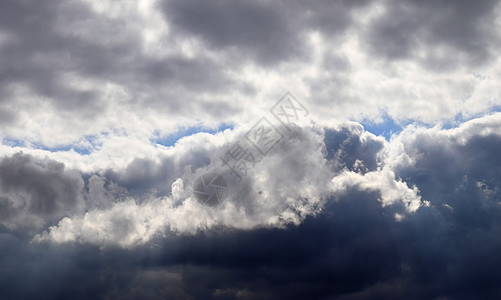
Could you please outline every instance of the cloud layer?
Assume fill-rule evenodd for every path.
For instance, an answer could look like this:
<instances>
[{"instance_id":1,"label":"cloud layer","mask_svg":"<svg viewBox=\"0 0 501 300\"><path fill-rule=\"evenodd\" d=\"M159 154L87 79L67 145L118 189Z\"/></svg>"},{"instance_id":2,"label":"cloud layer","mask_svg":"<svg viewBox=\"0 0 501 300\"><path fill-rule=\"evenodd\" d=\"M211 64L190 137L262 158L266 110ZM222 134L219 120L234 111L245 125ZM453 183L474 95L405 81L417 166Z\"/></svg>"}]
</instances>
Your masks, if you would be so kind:
<instances>
[{"instance_id":1,"label":"cloud layer","mask_svg":"<svg viewBox=\"0 0 501 300\"><path fill-rule=\"evenodd\" d=\"M2 60L0 72L2 139L21 139L25 146L39 148L73 145L91 136L116 135L117 130L139 139L172 133L180 126L203 124L213 126L223 120L228 123L251 122L287 90L308 101L314 118L332 118L379 121L381 112L398 121L448 122L455 117L468 118L499 105L500 99L497 51L500 39L497 1L484 1L480 3L441 1L344 1L326 2L212 1L202 4L191 1L124 1L120 2L88 0L71 4L42 1L6 1L0 28L0 49Z\"/></svg>"},{"instance_id":2,"label":"cloud layer","mask_svg":"<svg viewBox=\"0 0 501 300\"><path fill-rule=\"evenodd\" d=\"M81 0L69 3L62 1L7 0L0 11L0 297L4 299L307 299L499 299L500 265L501 114L500 63L500 1L424 1L406 0L322 1L205 1L179 0L115 1ZM208 171L222 175L229 185L227 198L219 207L204 207L193 195L193 183ZM294 124L278 122L274 104L289 90L310 114ZM258 121L270 122L280 139L269 152L256 148ZM238 145L244 148L247 168L232 169L224 161ZM383 128L384 136L367 128Z\"/></svg>"},{"instance_id":3,"label":"cloud layer","mask_svg":"<svg viewBox=\"0 0 501 300\"><path fill-rule=\"evenodd\" d=\"M2 236L4 253L12 253L2 257L3 274L9 284L3 287L4 295L13 295L16 285L11 285L25 270L8 268L15 261L31 261L41 272L45 268L42 259L48 264L62 259L68 262L53 270L53 277L61 281L42 288L49 294L65 295L90 286L94 288L87 296L139 298L147 297L256 299L318 297L334 297L344 299L453 297L466 299L475 296L498 297L497 283L501 275L496 269L501 210L499 204L499 158L501 116L496 114L470 121L453 130L410 126L389 142L363 130L361 126L353 122L332 124L321 131L299 128L287 142L276 148L269 160L256 165L254 173L233 188L247 198L241 203L235 192L218 210L199 205L183 187L193 174L182 173L171 186L169 194L157 197L151 192L142 200L133 198L128 192L121 199L119 186L104 175L75 177L76 188L82 195L67 194L75 199L86 198L87 213L67 210L63 219L38 235L24 235L6 226ZM1 165L12 164L23 166L29 179L42 171L66 172L61 165L50 166L52 162L29 168L30 164L37 165L34 158L20 154L2 160ZM181 140L179 147L184 143L207 142L205 133ZM35 216L50 213L40 205L27 211ZM41 276L36 274L25 285L40 284ZM266 176L260 172L276 175L263 183L258 179ZM93 200L102 197L110 200L90 204L91 194ZM219 151L207 146L206 156ZM199 166L200 171L211 167L211 162ZM247 190L258 190L253 198L248 196ZM115 268L117 264L122 265L119 278ZM87 277L99 274L97 282ZM25 289L24 297L34 296ZM210 136L214 145L219 137ZM295 152L294 143L303 148ZM85 178L85 189L81 185L81 178ZM154 187L154 181L144 183ZM311 147L315 152L303 151ZM317 149L318 141L324 146Z\"/></svg>"}]
</instances>

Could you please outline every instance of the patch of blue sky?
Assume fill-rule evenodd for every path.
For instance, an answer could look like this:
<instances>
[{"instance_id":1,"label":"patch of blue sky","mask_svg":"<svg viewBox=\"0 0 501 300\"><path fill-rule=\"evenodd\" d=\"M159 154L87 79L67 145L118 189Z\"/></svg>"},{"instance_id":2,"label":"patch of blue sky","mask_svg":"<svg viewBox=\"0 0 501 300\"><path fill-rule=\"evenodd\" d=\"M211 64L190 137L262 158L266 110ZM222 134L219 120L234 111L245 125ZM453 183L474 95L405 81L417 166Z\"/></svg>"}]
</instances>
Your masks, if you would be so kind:
<instances>
[{"instance_id":1,"label":"patch of blue sky","mask_svg":"<svg viewBox=\"0 0 501 300\"><path fill-rule=\"evenodd\" d=\"M219 132L222 132L227 129L233 130L235 125L231 124L224 123L216 128L210 128L202 126L182 127L175 132L175 133L164 136L159 136L151 141L155 143L167 147L171 147L175 146L176 142L180 140L181 138L193 135L199 133L208 133L213 135Z\"/></svg>"},{"instance_id":2,"label":"patch of blue sky","mask_svg":"<svg viewBox=\"0 0 501 300\"><path fill-rule=\"evenodd\" d=\"M461 113L456 115L452 121L442 123L442 128L447 129L457 128L461 124L476 118L478 118L487 114L499 112L501 112L501 105L494 105L486 112L471 115L465 116Z\"/></svg>"},{"instance_id":3,"label":"patch of blue sky","mask_svg":"<svg viewBox=\"0 0 501 300\"><path fill-rule=\"evenodd\" d=\"M32 143L31 148L43 150L51 152L67 152L72 151L72 150L81 155L88 155L92 153L92 149L88 147L84 147L75 145L60 145L53 147L48 147L40 144Z\"/></svg>"},{"instance_id":4,"label":"patch of blue sky","mask_svg":"<svg viewBox=\"0 0 501 300\"><path fill-rule=\"evenodd\" d=\"M12 138L3 138L2 141L2 145L5 145L13 148L18 147L25 147L25 145L23 141L18 139Z\"/></svg>"},{"instance_id":5,"label":"patch of blue sky","mask_svg":"<svg viewBox=\"0 0 501 300\"><path fill-rule=\"evenodd\" d=\"M377 123L373 121L364 121L360 122L363 126L365 131L371 132L375 135L379 136L383 136L387 140L389 140L393 134L397 134L403 130L404 126L395 122L392 118L385 114L386 115L382 115L383 121Z\"/></svg>"},{"instance_id":6,"label":"patch of blue sky","mask_svg":"<svg viewBox=\"0 0 501 300\"><path fill-rule=\"evenodd\" d=\"M378 136L383 136L386 140L390 140L391 136L399 133L406 127L411 124L418 125L418 126L430 128L437 125L444 129L450 129L455 128L466 122L471 120L485 115L490 113L501 112L501 105L493 106L486 112L465 116L461 113L456 115L452 120L433 124L431 123L425 123L421 121L411 120L396 123L395 120L386 114L382 116L383 121L378 123L369 120L365 120L360 122L364 127L365 130L374 134Z\"/></svg>"},{"instance_id":7,"label":"patch of blue sky","mask_svg":"<svg viewBox=\"0 0 501 300\"><path fill-rule=\"evenodd\" d=\"M90 135L82 138L78 143L72 144L63 144L55 146L50 147L39 143L35 143L18 139L12 138L2 138L2 144L11 147L16 147L42 150L52 152L63 152L74 151L81 155L88 155L92 153L100 144L99 137L95 135Z\"/></svg>"}]
</instances>

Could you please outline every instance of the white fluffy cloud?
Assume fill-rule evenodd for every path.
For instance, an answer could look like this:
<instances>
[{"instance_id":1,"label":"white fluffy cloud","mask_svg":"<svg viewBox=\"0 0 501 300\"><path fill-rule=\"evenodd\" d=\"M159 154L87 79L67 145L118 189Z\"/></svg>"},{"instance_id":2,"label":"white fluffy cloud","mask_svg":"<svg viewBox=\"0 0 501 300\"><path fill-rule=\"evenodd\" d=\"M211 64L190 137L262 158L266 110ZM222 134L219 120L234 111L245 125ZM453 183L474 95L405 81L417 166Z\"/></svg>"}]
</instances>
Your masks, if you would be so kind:
<instances>
[{"instance_id":1,"label":"white fluffy cloud","mask_svg":"<svg viewBox=\"0 0 501 300\"><path fill-rule=\"evenodd\" d=\"M65 218L42 234L37 236L36 240L51 240L57 242L86 242L102 245L118 245L129 247L144 244L156 236L192 234L219 226L242 229L250 229L258 227L281 227L291 224L299 225L305 217L313 216L321 212L324 204L329 198L341 196L348 188L366 189L380 193L380 200L383 206L403 203L407 209L400 213L412 213L424 205L415 186L409 186L400 179L395 178L391 165L386 166L384 161L378 161L379 166L375 170L367 171L362 157L352 162L346 155L357 155L353 150L361 149L374 142L384 146L382 152L394 146L363 130L354 123L338 123L327 129L336 133L349 132L343 144L350 139L359 141L355 148L338 150L335 157L328 158L327 139L323 128L296 128L288 134L286 140L276 145L272 152L261 159L240 183L236 182L229 171L222 166L220 160L221 154L242 137L229 131L215 136L200 134L181 140L174 149L175 153L181 153L180 157L175 159L172 168L177 169L182 173L169 175L173 178L169 195L161 197L148 196L142 200L127 197L121 201L112 205L91 207L83 214ZM193 196L193 181L199 176L212 170L223 174L230 184L228 199L218 208L210 208L200 205ZM162 164L171 164L165 161L152 159L148 164L147 160L137 168L152 164L157 167L148 167L147 171L160 168ZM195 161L186 160L183 156L192 157L187 148L188 146L203 162L205 157L209 161L198 166ZM103 184L98 183L88 197L106 197L102 191L99 195L95 190L103 190ZM136 167L125 169L122 176L130 176L139 171ZM378 157L380 148L375 148L371 156ZM104 203L113 203L113 199L99 200ZM126 179L125 186L134 184ZM116 193L108 193L109 197L116 197ZM226 141L224 135L234 137ZM184 167L178 163L188 163ZM162 180L161 184L168 184Z\"/></svg>"},{"instance_id":2,"label":"white fluffy cloud","mask_svg":"<svg viewBox=\"0 0 501 300\"><path fill-rule=\"evenodd\" d=\"M476 139L494 134L499 135L501 124L501 114L494 114L479 119L475 119L453 129L428 128L410 125L399 135L394 136L389 143L365 131L355 123L338 123L321 130L310 128L297 128L267 156L262 159L241 183L232 181L231 174L220 165L219 157L240 136L228 131L217 136L201 134L182 140L173 151L183 153L174 161L185 163L182 155L187 153L187 147L202 157L209 158L208 163L186 169L177 167L182 173L175 175L169 194L162 197L149 196L143 201L126 195L120 202L115 202L117 194L105 190L98 176L88 182L90 186L98 186L90 190L89 197L96 199L101 190L102 204L89 206L85 213L64 218L56 225L36 237L37 241L48 240L56 242L86 242L101 245L118 245L130 247L148 243L152 238L168 235L190 235L219 226L242 229L250 229L258 227L282 227L288 224L300 224L305 217L320 213L326 201L339 198L352 189L372 191L377 193L382 206L402 205L406 208L394 214L395 219L399 220L423 207L429 207L432 199L423 198L415 183L407 182L400 175L404 169L417 169L416 163L429 153L429 147L436 147L438 140L441 147L462 147ZM210 208L200 205L192 195L193 180L206 172L215 170L222 173L230 182L229 198L220 207ZM371 153L377 160L377 167L370 169L370 160L363 156L360 151L372 142L376 142L383 146ZM339 142L339 148L331 158L326 147L336 137L326 134L324 130L332 130L337 134L348 133ZM359 142L355 147L341 148L354 140ZM358 159L352 160L346 155L358 155ZM153 164L164 164L167 162L151 160ZM451 164L458 163L451 157ZM133 168L124 172L134 172Z\"/></svg>"}]
</instances>

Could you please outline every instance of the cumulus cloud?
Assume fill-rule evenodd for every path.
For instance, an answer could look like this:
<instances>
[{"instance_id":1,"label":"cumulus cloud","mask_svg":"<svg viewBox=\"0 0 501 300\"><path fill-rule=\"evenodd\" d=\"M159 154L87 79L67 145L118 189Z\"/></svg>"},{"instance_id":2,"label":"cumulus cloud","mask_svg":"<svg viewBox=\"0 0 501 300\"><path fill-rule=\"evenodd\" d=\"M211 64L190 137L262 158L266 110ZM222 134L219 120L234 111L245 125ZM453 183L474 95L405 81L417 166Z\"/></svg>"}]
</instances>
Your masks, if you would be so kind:
<instances>
[{"instance_id":1,"label":"cumulus cloud","mask_svg":"<svg viewBox=\"0 0 501 300\"><path fill-rule=\"evenodd\" d=\"M328 194L328 179L332 174L323 155L321 145L322 135L318 132L300 128L295 128L287 135L288 139L278 144L270 155L262 158L242 181L238 182L229 171L225 170L220 158L238 139L234 139L220 145L215 144L221 138L213 137L209 139L203 134L188 138L178 145L181 156L176 158L179 154L174 154L157 162L150 160L134 161L120 173L105 175L107 180L115 182L127 189L132 196L135 190L137 198L129 197L110 207L94 207L81 216L63 218L57 226L51 227L48 232L41 235L36 239L48 239L58 242L79 241L105 245L118 244L126 247L146 243L156 235L168 234L193 234L200 230L210 229L217 226L225 226L241 229L247 229L263 226L280 227L290 223L299 224L306 216L318 213L322 199ZM223 173L230 184L228 200L216 209L209 209L198 203L193 194L193 182L200 175L212 171ZM90 183L100 191L104 189L99 177L92 177ZM159 169L169 170L172 174L155 173ZM131 177L141 179L141 181L122 179ZM190 150L185 151L186 144L191 145ZM242 143L243 135L237 135ZM91 192L89 196L94 196L98 192ZM208 140L214 144L207 145ZM112 199L103 202L111 203Z\"/></svg>"},{"instance_id":2,"label":"cumulus cloud","mask_svg":"<svg viewBox=\"0 0 501 300\"><path fill-rule=\"evenodd\" d=\"M148 160L134 161L120 173L108 175L107 179L126 188L130 193L123 201L107 207L91 207L84 215L64 218L55 226L37 236L36 240L51 240L57 242L88 242L100 245L120 245L126 248L144 244L158 236L186 234L191 235L220 226L242 229L265 227L283 228L289 224L299 225L306 217L318 215L327 199L340 196L353 188L379 193L379 200L383 206L400 204L406 207L394 217L400 218L424 205L415 185L410 186L395 176L394 171L377 158L387 142L364 131L362 127L354 123L340 123L328 128L310 128L293 127L290 131L285 127L281 127L283 132L287 132L285 140L277 144L268 155L261 157L240 183L220 160L235 142L244 142L242 135L235 135L227 143L215 144L224 137L206 139L206 134L201 134L180 142L181 158L177 159L170 157L158 161ZM216 209L209 209L199 204L193 194L194 179L207 172L217 172L224 175L229 183L228 200ZM97 177L88 182L103 189ZM156 173L161 169L170 170L172 174ZM184 143L191 144L189 151L185 151ZM112 203L117 194L112 194L112 199L103 202ZM142 180L122 180L131 176ZM155 174L164 181L153 180ZM198 160L192 159L195 152ZM203 142L213 142L210 146Z\"/></svg>"}]
</instances>

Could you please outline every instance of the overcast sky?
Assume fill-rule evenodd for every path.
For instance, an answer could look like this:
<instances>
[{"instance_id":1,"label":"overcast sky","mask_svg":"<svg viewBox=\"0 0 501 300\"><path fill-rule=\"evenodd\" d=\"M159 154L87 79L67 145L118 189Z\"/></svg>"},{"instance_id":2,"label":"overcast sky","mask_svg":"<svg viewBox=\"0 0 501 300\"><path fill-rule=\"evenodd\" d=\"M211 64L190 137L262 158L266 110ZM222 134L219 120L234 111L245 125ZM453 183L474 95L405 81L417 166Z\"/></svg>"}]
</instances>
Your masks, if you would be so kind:
<instances>
[{"instance_id":1,"label":"overcast sky","mask_svg":"<svg viewBox=\"0 0 501 300\"><path fill-rule=\"evenodd\" d=\"M197 1L193 0L2 0L0 14L0 299L501 299L501 5L500 1L426 0ZM206 174L220 175L228 189L216 189L222 203L213 207L198 203L196 181ZM227 161L237 148L245 152L237 171ZM265 131L273 135L265 144L259 139Z\"/></svg>"}]
</instances>

